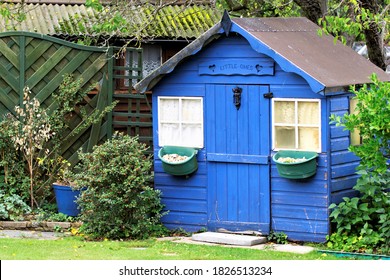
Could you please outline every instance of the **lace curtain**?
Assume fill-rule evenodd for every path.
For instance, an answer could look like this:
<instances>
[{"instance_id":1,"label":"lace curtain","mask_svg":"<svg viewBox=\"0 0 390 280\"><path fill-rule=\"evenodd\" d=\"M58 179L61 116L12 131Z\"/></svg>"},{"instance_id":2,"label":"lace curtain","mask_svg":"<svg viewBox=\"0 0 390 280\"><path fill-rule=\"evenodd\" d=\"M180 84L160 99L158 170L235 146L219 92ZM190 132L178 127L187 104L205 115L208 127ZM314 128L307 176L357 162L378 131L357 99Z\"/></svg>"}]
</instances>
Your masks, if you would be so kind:
<instances>
[{"instance_id":1,"label":"lace curtain","mask_svg":"<svg viewBox=\"0 0 390 280\"><path fill-rule=\"evenodd\" d=\"M303 101L278 101L274 100L274 122L275 130L274 138L275 148L280 149L318 150L320 143L320 125L319 106L319 102Z\"/></svg>"},{"instance_id":2,"label":"lace curtain","mask_svg":"<svg viewBox=\"0 0 390 280\"><path fill-rule=\"evenodd\" d=\"M146 44L142 46L143 51L142 64L143 69L142 73L143 77L147 77L150 73L156 69L161 66L161 60L162 62L161 53L161 47L157 45L148 45ZM138 57L136 57L137 53L133 53L133 58L132 67L138 67ZM126 64L128 67L130 59L129 57L129 53L127 53L126 56ZM134 85L137 81L136 80L132 80L132 84ZM136 71L135 73L134 71L133 75L137 75ZM126 86L128 86L128 81L126 81Z\"/></svg>"},{"instance_id":3,"label":"lace curtain","mask_svg":"<svg viewBox=\"0 0 390 280\"><path fill-rule=\"evenodd\" d=\"M203 107L201 98L193 98L179 97L171 98L161 97L158 99L159 121L159 146L172 145L192 147L203 147Z\"/></svg>"}]
</instances>

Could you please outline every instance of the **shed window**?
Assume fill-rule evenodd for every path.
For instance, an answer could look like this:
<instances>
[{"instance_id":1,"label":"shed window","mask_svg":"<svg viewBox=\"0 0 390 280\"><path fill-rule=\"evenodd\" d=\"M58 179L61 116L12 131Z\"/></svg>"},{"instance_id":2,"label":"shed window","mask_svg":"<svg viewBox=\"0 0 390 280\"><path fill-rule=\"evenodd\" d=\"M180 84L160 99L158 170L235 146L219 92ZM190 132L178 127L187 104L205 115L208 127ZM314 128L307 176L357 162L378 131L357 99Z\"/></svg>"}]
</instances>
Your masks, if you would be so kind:
<instances>
[{"instance_id":1,"label":"shed window","mask_svg":"<svg viewBox=\"0 0 390 280\"><path fill-rule=\"evenodd\" d=\"M275 98L273 101L273 149L278 150L288 149L293 150L315 151L319 152L321 147L321 129L320 125L321 121L320 104L320 100L314 99L279 99Z\"/></svg>"},{"instance_id":2,"label":"shed window","mask_svg":"<svg viewBox=\"0 0 390 280\"><path fill-rule=\"evenodd\" d=\"M200 97L158 97L158 130L159 145L164 146L168 145L173 146L180 146L198 148L203 148L203 99Z\"/></svg>"}]
</instances>

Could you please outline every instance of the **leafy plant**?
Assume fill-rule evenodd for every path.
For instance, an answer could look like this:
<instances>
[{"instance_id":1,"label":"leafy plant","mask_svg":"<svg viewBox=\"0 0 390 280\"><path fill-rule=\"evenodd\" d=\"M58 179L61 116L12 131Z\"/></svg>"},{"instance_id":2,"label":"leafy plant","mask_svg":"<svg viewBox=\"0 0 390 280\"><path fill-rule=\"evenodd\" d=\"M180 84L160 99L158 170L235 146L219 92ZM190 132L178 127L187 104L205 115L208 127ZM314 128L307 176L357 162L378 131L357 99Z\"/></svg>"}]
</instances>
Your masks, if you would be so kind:
<instances>
[{"instance_id":1,"label":"leafy plant","mask_svg":"<svg viewBox=\"0 0 390 280\"><path fill-rule=\"evenodd\" d=\"M279 232L271 231L269 235L267 236L267 240L271 242L275 242L277 244L287 244L288 242L288 236L283 232Z\"/></svg>"},{"instance_id":2,"label":"leafy plant","mask_svg":"<svg viewBox=\"0 0 390 280\"><path fill-rule=\"evenodd\" d=\"M330 207L332 211L330 215L331 220L336 224L336 233L329 238L328 246L334 249L345 249L347 245L350 246L354 245L354 247L348 248L357 251L371 252L376 248L387 253L390 239L390 195L389 191L390 177L390 171L383 174L369 173L365 171L360 171L361 176L358 180L354 189L360 192L360 197L348 198L343 198L344 201L338 204L331 204Z\"/></svg>"},{"instance_id":3,"label":"leafy plant","mask_svg":"<svg viewBox=\"0 0 390 280\"><path fill-rule=\"evenodd\" d=\"M25 197L24 193L28 193L30 197L30 208L41 207L50 194L51 186L58 176L65 176L66 169L70 167L68 161L62 156L62 146L68 142L69 138L79 133L91 125L100 121L110 111L114 108L116 102L102 109L97 109L87 112L84 99L94 86L84 89L84 82L82 78L76 79L71 75L67 74L60 85L57 93L53 95L53 105L49 108L43 108L38 100L30 97L31 93L27 86L24 90L24 96L23 107L15 106L15 116L8 114L0 123L0 128L5 128L0 133L0 163L4 168L4 183L11 192ZM28 192L23 190L12 191L13 186L22 189L27 185L19 182L28 175ZM76 113L80 121L76 128L71 127L71 121ZM23 161L18 156L18 151L23 157Z\"/></svg>"},{"instance_id":4,"label":"leafy plant","mask_svg":"<svg viewBox=\"0 0 390 280\"><path fill-rule=\"evenodd\" d=\"M390 131L388 126L390 119L390 83L380 82L374 74L372 80L372 85L365 85L358 89L352 87L352 92L356 93L358 114L347 114L342 117L332 116L331 120L338 125L343 125L347 129L351 131L358 128L363 143L359 146L351 146L350 150L361 158L358 174L361 175L353 189L359 193L359 197L349 198L345 197L341 203L330 205L331 212L330 217L336 228L336 232L328 237L328 246L334 249L353 251L371 252L376 251L389 254L390 234L390 174L388 163L390 152Z\"/></svg>"},{"instance_id":5,"label":"leafy plant","mask_svg":"<svg viewBox=\"0 0 390 280\"><path fill-rule=\"evenodd\" d=\"M30 207L34 209L34 205L38 206L36 198L36 191L34 190L35 184L35 179L39 171L36 159L39 155L40 151L44 149L44 144L49 141L54 133L51 128L49 117L46 113L40 106L40 102L36 98L30 99L30 95L31 93L28 87L24 87L23 108L16 105L15 109L16 117L12 123L13 124L14 132L11 137L16 149L20 151L27 165L30 182L29 188L30 200ZM45 151L47 154L48 150Z\"/></svg>"},{"instance_id":6,"label":"leafy plant","mask_svg":"<svg viewBox=\"0 0 390 280\"><path fill-rule=\"evenodd\" d=\"M15 221L22 220L24 219L24 215L29 213L31 210L29 206L21 199L21 197L15 194L7 194L2 190L0 190L0 219L3 220L10 220Z\"/></svg>"},{"instance_id":7,"label":"leafy plant","mask_svg":"<svg viewBox=\"0 0 390 280\"><path fill-rule=\"evenodd\" d=\"M74 178L78 186L83 186L87 187L78 200L79 205L82 210L81 219L84 223L83 228L87 234L92 234L97 238L119 239L124 238L145 238L160 232L163 227L160 222L162 207L160 200L160 192L151 188L150 184L152 177L151 169L152 165L151 159L143 153L147 150L146 145L138 142L138 138L116 133L112 139L99 146L94 147L92 153L79 153L80 163L75 169Z\"/></svg>"}]
</instances>

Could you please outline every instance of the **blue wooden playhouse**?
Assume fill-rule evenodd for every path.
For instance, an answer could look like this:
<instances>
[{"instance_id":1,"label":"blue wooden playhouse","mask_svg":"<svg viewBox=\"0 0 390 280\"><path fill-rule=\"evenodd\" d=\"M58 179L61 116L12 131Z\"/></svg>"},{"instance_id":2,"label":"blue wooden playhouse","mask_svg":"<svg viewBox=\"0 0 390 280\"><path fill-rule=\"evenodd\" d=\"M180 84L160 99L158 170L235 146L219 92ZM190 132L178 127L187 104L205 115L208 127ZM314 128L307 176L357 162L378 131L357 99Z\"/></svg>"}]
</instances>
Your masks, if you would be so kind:
<instances>
[{"instance_id":1,"label":"blue wooden playhouse","mask_svg":"<svg viewBox=\"0 0 390 280\"><path fill-rule=\"evenodd\" d=\"M221 21L135 86L138 91L144 92L153 88L153 107L155 187L162 191L162 200L169 212L163 221L168 228L182 228L188 231L208 230L215 231L221 228L232 231L253 230L268 234L271 230L286 233L291 240L323 242L330 231L329 213L328 206L333 202L338 202L343 196L354 195L352 190L357 178L355 170L359 162L358 158L348 151L349 145L355 141L355 137L341 128L329 124L330 114L343 114L354 108L348 86L370 82L369 76L376 72L381 80L390 80L387 74L356 53L350 48L334 42L331 36L317 36L318 26L304 18L244 18L230 19L226 13ZM308 167L299 168L303 176L292 177L281 175L272 157L284 151L290 155L294 150L315 153L314 174L304 175ZM173 147L195 147L196 170L190 174L173 175L164 168L165 161L161 157L161 150Z\"/></svg>"}]
</instances>

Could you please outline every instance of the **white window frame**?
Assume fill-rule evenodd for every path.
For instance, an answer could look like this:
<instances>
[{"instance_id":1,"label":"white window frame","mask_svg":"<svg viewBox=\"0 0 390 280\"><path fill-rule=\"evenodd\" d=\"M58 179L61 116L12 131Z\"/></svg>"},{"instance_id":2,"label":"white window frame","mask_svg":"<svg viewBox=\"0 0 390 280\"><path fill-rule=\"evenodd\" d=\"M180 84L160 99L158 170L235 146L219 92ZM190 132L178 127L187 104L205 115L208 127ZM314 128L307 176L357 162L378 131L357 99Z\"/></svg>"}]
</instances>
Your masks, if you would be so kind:
<instances>
[{"instance_id":1,"label":"white window frame","mask_svg":"<svg viewBox=\"0 0 390 280\"><path fill-rule=\"evenodd\" d=\"M170 146L170 145L186 147L197 148L204 148L204 120L203 115L204 111L203 104L203 97L199 97L177 96L159 96L158 99L158 142L160 147L165 146ZM200 121L195 122L187 121L182 121L182 100L200 100L201 112ZM179 113L178 120L174 121L166 121L162 120L160 107L161 99L167 100L165 99L179 100ZM182 137L183 128L183 124L197 124L201 126L200 144L196 145L192 143L184 143ZM161 138L162 133L162 128L161 123L172 124L179 124L179 144L175 143L164 143Z\"/></svg>"},{"instance_id":2,"label":"white window frame","mask_svg":"<svg viewBox=\"0 0 390 280\"><path fill-rule=\"evenodd\" d=\"M281 150L293 150L312 151L307 149L299 149L299 131L298 131L300 127L313 127L319 129L318 149L313 151L317 152L321 152L322 144L322 138L321 134L322 130L321 123L321 99L314 99L292 98L273 98L272 101L272 150L278 151ZM318 102L318 118L319 122L317 125L311 124L298 124L298 102ZM294 102L295 110L295 117L294 124L286 123L275 123L275 101L290 102ZM276 148L276 133L275 126L293 126L295 134L295 148Z\"/></svg>"}]
</instances>

